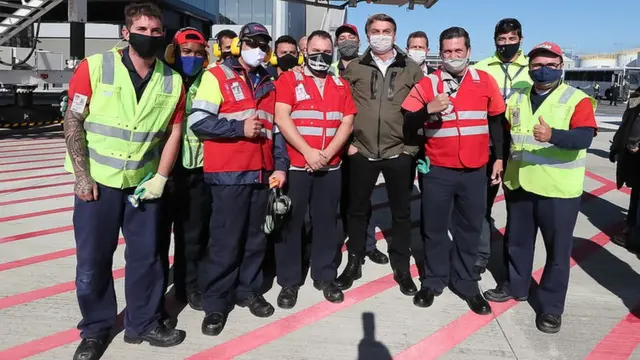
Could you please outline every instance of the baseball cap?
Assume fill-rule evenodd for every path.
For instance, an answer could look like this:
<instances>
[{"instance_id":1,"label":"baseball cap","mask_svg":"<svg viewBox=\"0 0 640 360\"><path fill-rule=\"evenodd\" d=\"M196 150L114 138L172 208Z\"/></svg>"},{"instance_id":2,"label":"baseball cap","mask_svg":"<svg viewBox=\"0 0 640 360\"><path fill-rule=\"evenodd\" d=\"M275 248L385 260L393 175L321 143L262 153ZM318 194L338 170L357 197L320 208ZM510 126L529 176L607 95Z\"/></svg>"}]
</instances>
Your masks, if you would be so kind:
<instances>
[{"instance_id":1,"label":"baseball cap","mask_svg":"<svg viewBox=\"0 0 640 360\"><path fill-rule=\"evenodd\" d=\"M240 39L247 38L251 38L257 36L262 36L266 38L269 43L272 39L268 31L265 26L259 23L255 22L251 22L243 26L241 30L239 35Z\"/></svg>"},{"instance_id":2,"label":"baseball cap","mask_svg":"<svg viewBox=\"0 0 640 360\"><path fill-rule=\"evenodd\" d=\"M349 32L359 37L357 27L351 24L344 24L342 25L336 29L335 33L336 39L341 34L344 32Z\"/></svg>"},{"instance_id":3,"label":"baseball cap","mask_svg":"<svg viewBox=\"0 0 640 360\"><path fill-rule=\"evenodd\" d=\"M528 57L533 57L536 53L541 52L549 52L558 56L563 57L563 52L561 48L556 44L552 42L544 42L536 46L528 53Z\"/></svg>"},{"instance_id":4,"label":"baseball cap","mask_svg":"<svg viewBox=\"0 0 640 360\"><path fill-rule=\"evenodd\" d=\"M203 34L199 31L195 29L190 28L186 28L178 31L174 37L174 42L179 45L187 43L196 43L205 45L205 48L209 46Z\"/></svg>"}]
</instances>

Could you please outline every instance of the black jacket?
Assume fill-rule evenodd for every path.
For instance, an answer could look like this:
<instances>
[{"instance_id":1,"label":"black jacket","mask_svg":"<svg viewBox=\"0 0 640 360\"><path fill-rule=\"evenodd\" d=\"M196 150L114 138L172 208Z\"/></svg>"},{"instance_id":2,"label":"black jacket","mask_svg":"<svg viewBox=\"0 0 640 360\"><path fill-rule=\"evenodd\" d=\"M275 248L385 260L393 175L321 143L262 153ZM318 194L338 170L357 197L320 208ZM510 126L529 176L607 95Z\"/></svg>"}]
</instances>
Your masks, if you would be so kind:
<instances>
[{"instance_id":1,"label":"black jacket","mask_svg":"<svg viewBox=\"0 0 640 360\"><path fill-rule=\"evenodd\" d=\"M614 135L610 149L609 160L617 163L616 170L616 181L618 188L621 188L625 183L627 187L634 187L640 180L640 152L632 153L627 149L637 147L640 143L640 89L637 89L630 97L628 106L622 118L622 123Z\"/></svg>"}]
</instances>

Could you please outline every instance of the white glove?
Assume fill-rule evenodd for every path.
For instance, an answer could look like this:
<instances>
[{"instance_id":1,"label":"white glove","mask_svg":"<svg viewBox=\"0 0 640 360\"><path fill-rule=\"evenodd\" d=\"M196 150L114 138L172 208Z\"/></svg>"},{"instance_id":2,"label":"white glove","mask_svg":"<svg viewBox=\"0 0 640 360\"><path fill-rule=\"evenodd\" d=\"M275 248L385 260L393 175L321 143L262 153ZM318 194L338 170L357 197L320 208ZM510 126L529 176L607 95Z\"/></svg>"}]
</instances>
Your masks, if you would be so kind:
<instances>
[{"instance_id":1,"label":"white glove","mask_svg":"<svg viewBox=\"0 0 640 360\"><path fill-rule=\"evenodd\" d=\"M167 178L157 173L152 177L152 178L145 182L139 185L136 189L134 193L139 195L140 200L151 200L160 198L162 196L165 185L167 181Z\"/></svg>"}]
</instances>

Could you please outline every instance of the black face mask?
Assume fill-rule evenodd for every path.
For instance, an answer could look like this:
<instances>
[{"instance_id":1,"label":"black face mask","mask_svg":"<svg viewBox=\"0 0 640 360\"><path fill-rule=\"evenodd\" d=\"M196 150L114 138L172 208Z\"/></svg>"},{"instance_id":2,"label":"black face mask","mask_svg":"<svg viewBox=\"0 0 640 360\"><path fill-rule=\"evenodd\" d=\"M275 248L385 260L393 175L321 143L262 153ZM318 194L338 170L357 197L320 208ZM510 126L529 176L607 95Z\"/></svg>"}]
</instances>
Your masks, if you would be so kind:
<instances>
[{"instance_id":1,"label":"black face mask","mask_svg":"<svg viewBox=\"0 0 640 360\"><path fill-rule=\"evenodd\" d=\"M155 57L158 53L165 45L165 40L163 36L149 36L142 34L135 33L131 33L128 41L131 46L141 57L145 59L149 59Z\"/></svg>"},{"instance_id":2,"label":"black face mask","mask_svg":"<svg viewBox=\"0 0 640 360\"><path fill-rule=\"evenodd\" d=\"M517 44L497 45L496 46L497 52L502 60L506 60L509 61L517 54L520 48L520 43L515 43Z\"/></svg>"},{"instance_id":3,"label":"black face mask","mask_svg":"<svg viewBox=\"0 0 640 360\"><path fill-rule=\"evenodd\" d=\"M286 54L277 59L278 66L281 70L286 71L291 69L297 66L298 64L298 57L292 54Z\"/></svg>"},{"instance_id":4,"label":"black face mask","mask_svg":"<svg viewBox=\"0 0 640 360\"><path fill-rule=\"evenodd\" d=\"M226 51L221 53L221 59L224 60L228 58L232 55L230 51Z\"/></svg>"},{"instance_id":5,"label":"black face mask","mask_svg":"<svg viewBox=\"0 0 640 360\"><path fill-rule=\"evenodd\" d=\"M331 54L321 53L317 53L313 54L308 54L306 58L306 62L308 67L314 72L321 74L328 72L331 66L332 56Z\"/></svg>"}]
</instances>

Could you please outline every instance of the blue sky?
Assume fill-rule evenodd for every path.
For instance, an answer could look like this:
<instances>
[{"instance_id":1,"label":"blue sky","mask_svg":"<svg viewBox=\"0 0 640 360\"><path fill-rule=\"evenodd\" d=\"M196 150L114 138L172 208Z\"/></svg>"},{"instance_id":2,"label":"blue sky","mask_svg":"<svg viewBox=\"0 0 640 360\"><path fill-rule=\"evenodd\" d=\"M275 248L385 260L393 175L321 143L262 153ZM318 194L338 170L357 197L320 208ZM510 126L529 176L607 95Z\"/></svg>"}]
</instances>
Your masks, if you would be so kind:
<instances>
[{"instance_id":1,"label":"blue sky","mask_svg":"<svg viewBox=\"0 0 640 360\"><path fill-rule=\"evenodd\" d=\"M491 55L495 49L493 41L493 33L495 25L500 19L508 17L516 18L523 24L524 48L528 49L544 41L554 41L565 49L572 49L575 54L602 52L612 52L624 49L640 47L640 0L510 0L440 0L430 10L416 5L414 10L408 10L404 7L359 3L356 8L349 8L347 20L358 27L365 47L364 27L367 17L375 13L382 12L392 16L398 24L397 42L404 50L408 34L417 30L426 31L430 41L430 54L438 54L438 37L442 30L452 26L461 26L470 33L472 48L472 59L477 60ZM614 6L603 5L608 3Z\"/></svg>"}]
</instances>

